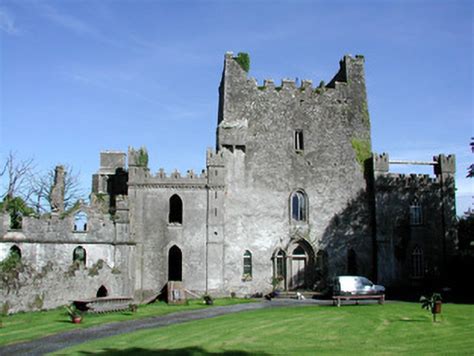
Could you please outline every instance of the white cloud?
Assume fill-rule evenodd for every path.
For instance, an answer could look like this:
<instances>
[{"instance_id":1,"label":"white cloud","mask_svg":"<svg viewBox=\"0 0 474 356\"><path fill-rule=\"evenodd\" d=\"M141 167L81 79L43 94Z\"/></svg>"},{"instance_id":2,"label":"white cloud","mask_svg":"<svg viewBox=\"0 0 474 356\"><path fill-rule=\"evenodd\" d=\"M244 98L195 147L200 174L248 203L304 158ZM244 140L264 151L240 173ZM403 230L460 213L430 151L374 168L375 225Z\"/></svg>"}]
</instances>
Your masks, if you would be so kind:
<instances>
[{"instance_id":1,"label":"white cloud","mask_svg":"<svg viewBox=\"0 0 474 356\"><path fill-rule=\"evenodd\" d=\"M122 48L125 47L119 41L111 37L107 36L99 29L87 22L77 17L64 12L53 6L45 3L38 2L37 5L39 13L50 21L80 36L88 37L109 45Z\"/></svg>"},{"instance_id":2,"label":"white cloud","mask_svg":"<svg viewBox=\"0 0 474 356\"><path fill-rule=\"evenodd\" d=\"M4 8L0 8L0 31L2 31L8 34L12 35L16 35L20 32L15 23L14 17L5 9Z\"/></svg>"}]
</instances>

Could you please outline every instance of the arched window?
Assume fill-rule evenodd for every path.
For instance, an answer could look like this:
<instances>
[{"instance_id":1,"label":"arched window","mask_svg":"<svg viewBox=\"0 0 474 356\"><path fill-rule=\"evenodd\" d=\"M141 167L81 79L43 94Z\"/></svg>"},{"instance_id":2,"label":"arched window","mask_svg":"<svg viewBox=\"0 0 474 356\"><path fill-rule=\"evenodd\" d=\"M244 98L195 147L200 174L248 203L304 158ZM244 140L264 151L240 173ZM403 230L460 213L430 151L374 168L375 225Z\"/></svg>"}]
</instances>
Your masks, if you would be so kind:
<instances>
[{"instance_id":1,"label":"arched window","mask_svg":"<svg viewBox=\"0 0 474 356\"><path fill-rule=\"evenodd\" d=\"M21 251L19 247L15 245L13 245L10 249L9 256L12 258L17 259L15 260L20 261L22 256Z\"/></svg>"},{"instance_id":2,"label":"arched window","mask_svg":"<svg viewBox=\"0 0 474 356\"><path fill-rule=\"evenodd\" d=\"M96 294L96 297L100 298L101 297L106 297L108 296L108 292L107 288L103 285L101 285Z\"/></svg>"},{"instance_id":3,"label":"arched window","mask_svg":"<svg viewBox=\"0 0 474 356\"><path fill-rule=\"evenodd\" d=\"M414 198L410 205L410 224L413 225L421 225L422 223L422 208L419 202L418 198Z\"/></svg>"},{"instance_id":4,"label":"arched window","mask_svg":"<svg viewBox=\"0 0 474 356\"><path fill-rule=\"evenodd\" d=\"M286 256L284 251L280 250L279 250L275 256L274 262L275 264L275 277L278 278L285 278L286 276Z\"/></svg>"},{"instance_id":5,"label":"arched window","mask_svg":"<svg viewBox=\"0 0 474 356\"><path fill-rule=\"evenodd\" d=\"M248 250L246 250L243 256L243 273L245 277L252 277L252 255L250 251Z\"/></svg>"},{"instance_id":6,"label":"arched window","mask_svg":"<svg viewBox=\"0 0 474 356\"><path fill-rule=\"evenodd\" d=\"M356 252L352 249L351 248L348 252L347 259L347 271L349 275L357 275L357 257Z\"/></svg>"},{"instance_id":7,"label":"arched window","mask_svg":"<svg viewBox=\"0 0 474 356\"><path fill-rule=\"evenodd\" d=\"M183 212L183 204L181 199L178 195L174 194L169 200L169 223L176 224L182 224Z\"/></svg>"},{"instance_id":8,"label":"arched window","mask_svg":"<svg viewBox=\"0 0 474 356\"><path fill-rule=\"evenodd\" d=\"M79 246L75 248L73 252L73 262L81 264L85 266L86 264L86 250L81 246Z\"/></svg>"},{"instance_id":9,"label":"arched window","mask_svg":"<svg viewBox=\"0 0 474 356\"><path fill-rule=\"evenodd\" d=\"M80 232L84 232L87 231L87 226L88 218L87 213L83 212L84 211L80 211L74 215L74 231Z\"/></svg>"},{"instance_id":10,"label":"arched window","mask_svg":"<svg viewBox=\"0 0 474 356\"><path fill-rule=\"evenodd\" d=\"M293 251L293 256L306 256L306 253L302 246L297 246Z\"/></svg>"},{"instance_id":11,"label":"arched window","mask_svg":"<svg viewBox=\"0 0 474 356\"><path fill-rule=\"evenodd\" d=\"M418 246L416 246L413 251L411 256L412 264L412 277L416 278L420 278L423 277L424 273L423 254L423 250Z\"/></svg>"},{"instance_id":12,"label":"arched window","mask_svg":"<svg viewBox=\"0 0 474 356\"><path fill-rule=\"evenodd\" d=\"M291 214L292 220L297 221L306 221L307 219L307 202L306 195L301 191L295 191L291 196L291 202L290 200L291 208Z\"/></svg>"}]
</instances>

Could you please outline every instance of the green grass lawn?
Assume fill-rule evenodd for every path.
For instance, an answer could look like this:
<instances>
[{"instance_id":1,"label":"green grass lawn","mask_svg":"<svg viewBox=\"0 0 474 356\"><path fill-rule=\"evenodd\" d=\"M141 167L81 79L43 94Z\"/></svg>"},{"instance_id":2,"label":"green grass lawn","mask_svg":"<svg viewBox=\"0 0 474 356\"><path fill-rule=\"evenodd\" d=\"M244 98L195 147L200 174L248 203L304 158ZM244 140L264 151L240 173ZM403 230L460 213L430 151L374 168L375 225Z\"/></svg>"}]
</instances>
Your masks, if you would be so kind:
<instances>
[{"instance_id":1,"label":"green grass lawn","mask_svg":"<svg viewBox=\"0 0 474 356\"><path fill-rule=\"evenodd\" d=\"M146 330L98 340L60 351L59 354L79 354L98 353L123 355L130 354L150 355L159 352L166 355L195 355L212 353L235 354L290 354L294 355L309 354L380 354L384 355L407 354L415 355L426 354L474 354L474 305L443 304L443 313L436 323L432 322L431 314L415 303L394 302L383 305L349 305L338 308L330 306L309 306L268 309L244 312L208 319L173 325L168 327Z\"/></svg>"},{"instance_id":2,"label":"green grass lawn","mask_svg":"<svg viewBox=\"0 0 474 356\"><path fill-rule=\"evenodd\" d=\"M19 313L1 318L3 326L0 329L0 345L3 345L40 338L45 336L78 328L85 328L107 323L137 319L167 314L175 312L211 307L203 304L202 300L190 300L188 305L169 305L163 302L158 302L148 305L140 305L136 313L128 312L122 312L102 314L85 314L82 324L72 324L66 312L65 308L59 308L54 310L39 312ZM241 303L254 302L252 299L223 298L214 300L214 306L220 306Z\"/></svg>"}]
</instances>

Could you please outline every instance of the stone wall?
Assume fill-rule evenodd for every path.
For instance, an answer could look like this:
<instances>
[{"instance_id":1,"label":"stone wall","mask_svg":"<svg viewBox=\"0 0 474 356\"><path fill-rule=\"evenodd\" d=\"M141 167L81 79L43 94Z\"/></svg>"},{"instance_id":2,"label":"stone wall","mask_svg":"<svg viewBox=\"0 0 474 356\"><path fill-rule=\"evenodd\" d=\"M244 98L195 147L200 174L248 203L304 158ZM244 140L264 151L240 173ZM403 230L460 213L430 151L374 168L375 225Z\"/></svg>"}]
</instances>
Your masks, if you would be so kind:
<instances>
[{"instance_id":1,"label":"stone wall","mask_svg":"<svg viewBox=\"0 0 474 356\"><path fill-rule=\"evenodd\" d=\"M40 218L24 217L20 230L9 230L9 217L5 214L1 214L0 243L0 261L6 260L13 248L21 253L21 264L14 268L2 272L2 279L0 283L0 298L3 302L4 311L12 312L53 308L68 303L72 300L95 297L98 289L102 285L106 287L110 295L133 295L133 282L135 267L134 254L135 244L129 240L128 224L116 221L107 213L82 203L69 214L59 214L45 215ZM74 252L78 247L85 250L85 263L74 262ZM86 214L87 219L79 222L76 218L77 214Z\"/></svg>"},{"instance_id":2,"label":"stone wall","mask_svg":"<svg viewBox=\"0 0 474 356\"><path fill-rule=\"evenodd\" d=\"M122 268L112 267L101 259L88 263L87 267L80 265L75 265L71 262L66 265L59 264L50 259L40 267L29 262L30 253L27 253L21 264L12 271L2 274L0 293L2 313L13 313L21 311L31 311L55 308L69 303L74 300L87 299L96 296L98 290L101 286L105 286L110 296L128 296L132 295L129 270L127 265L123 265ZM34 248L38 251L42 249L47 250L44 246L37 245L24 248L25 252ZM94 248L90 248L89 252L93 255ZM56 246L57 250L66 246ZM5 244L0 244L4 248Z\"/></svg>"},{"instance_id":3,"label":"stone wall","mask_svg":"<svg viewBox=\"0 0 474 356\"><path fill-rule=\"evenodd\" d=\"M177 172L167 175L162 170L155 175L151 174L146 166L131 166L129 161L129 190L131 238L136 242L137 246L135 258L137 262L135 285L136 295L142 297L158 293L168 281L169 251L174 246L178 247L182 254L182 279L186 288L193 291L204 292L206 287L206 247L207 179L203 173L199 176L190 171L183 177ZM174 195L178 195L182 202L182 223L169 223L170 198Z\"/></svg>"},{"instance_id":4,"label":"stone wall","mask_svg":"<svg viewBox=\"0 0 474 356\"><path fill-rule=\"evenodd\" d=\"M223 287L224 291L251 292L271 289L270 281L273 274L272 257L277 249L282 248L289 256L299 240L307 242L313 256L323 249L328 255L329 275L347 272L347 253L351 248L356 251L360 273L371 275L372 263L370 216L363 167L364 158L353 144L362 142L370 155L370 127L367 109L362 58L343 57L340 72L344 74L344 79L314 90L308 80L299 87L291 80L284 80L278 89L272 81L265 81L264 87L258 87L255 80L249 78L230 53L225 59L224 71L220 89L220 109L217 144L225 164L224 237L225 241L224 276ZM290 195L297 190L304 191L309 202L308 220L303 223L295 223L290 217ZM246 249L253 253L254 271L252 281L242 283L243 255ZM295 151L294 137L297 130L303 130L304 149Z\"/></svg>"},{"instance_id":5,"label":"stone wall","mask_svg":"<svg viewBox=\"0 0 474 356\"><path fill-rule=\"evenodd\" d=\"M439 163L447 157L441 154L432 162L435 175L399 174L389 172L389 158L387 154L379 155L374 154L374 195L376 211L376 235L378 270L379 282L389 286L398 287L410 285L414 286L435 281L441 282L446 277L448 256L453 255L456 239L454 170L454 156L448 156L453 165L449 168L443 167ZM415 201L419 204L421 213L421 220L418 224L410 220L410 208ZM422 252L422 276L416 274L414 270L414 256L415 248Z\"/></svg>"}]
</instances>

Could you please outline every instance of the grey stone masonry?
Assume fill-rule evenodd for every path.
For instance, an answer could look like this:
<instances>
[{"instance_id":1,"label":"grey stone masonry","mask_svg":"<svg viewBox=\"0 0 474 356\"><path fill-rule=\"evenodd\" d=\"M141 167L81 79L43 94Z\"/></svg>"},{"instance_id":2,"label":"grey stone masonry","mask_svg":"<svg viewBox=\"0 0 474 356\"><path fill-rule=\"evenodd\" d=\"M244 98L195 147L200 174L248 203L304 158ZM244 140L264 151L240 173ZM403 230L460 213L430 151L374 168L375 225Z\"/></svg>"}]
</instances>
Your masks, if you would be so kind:
<instances>
[{"instance_id":1,"label":"grey stone masonry","mask_svg":"<svg viewBox=\"0 0 474 356\"><path fill-rule=\"evenodd\" d=\"M216 146L206 151L206 167L200 172L150 171L148 149L129 147L128 152L106 151L100 152L100 168L93 176L90 204L79 203L72 211L64 211L64 169L58 166L53 191L53 214L36 217L23 217L22 229L12 230L8 214L0 214L0 261L20 251L22 265L0 284L0 299L8 312L56 307L72 299L94 297L101 286L112 296L133 296L138 302L156 296L170 282L181 286L187 297L208 293L215 296L267 293L273 289L328 291L334 276L347 274L366 276L389 287L422 285L434 280L446 280L447 262L456 245L455 194L455 156L438 155L430 162L417 162L434 166L434 175L403 175L390 172L390 165L406 161L390 161L389 154L372 154L370 124L366 89L363 56L343 56L335 77L314 87L313 81L284 79L279 83L267 78L260 87L241 66L239 59L229 52L225 55L223 73L219 88Z\"/></svg>"}]
</instances>

